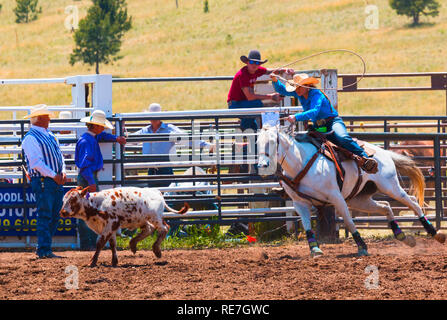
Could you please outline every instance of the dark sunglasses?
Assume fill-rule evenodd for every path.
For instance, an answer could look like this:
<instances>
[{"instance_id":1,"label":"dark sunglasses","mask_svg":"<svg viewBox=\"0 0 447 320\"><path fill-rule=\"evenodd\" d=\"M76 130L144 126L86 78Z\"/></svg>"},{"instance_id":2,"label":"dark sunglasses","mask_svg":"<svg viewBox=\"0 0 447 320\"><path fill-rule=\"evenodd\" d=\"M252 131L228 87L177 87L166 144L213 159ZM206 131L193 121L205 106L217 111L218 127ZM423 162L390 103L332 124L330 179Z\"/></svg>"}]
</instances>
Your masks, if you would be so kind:
<instances>
[{"instance_id":1,"label":"dark sunglasses","mask_svg":"<svg viewBox=\"0 0 447 320\"><path fill-rule=\"evenodd\" d=\"M249 64L252 64L261 65L261 62L250 60L249 59Z\"/></svg>"}]
</instances>

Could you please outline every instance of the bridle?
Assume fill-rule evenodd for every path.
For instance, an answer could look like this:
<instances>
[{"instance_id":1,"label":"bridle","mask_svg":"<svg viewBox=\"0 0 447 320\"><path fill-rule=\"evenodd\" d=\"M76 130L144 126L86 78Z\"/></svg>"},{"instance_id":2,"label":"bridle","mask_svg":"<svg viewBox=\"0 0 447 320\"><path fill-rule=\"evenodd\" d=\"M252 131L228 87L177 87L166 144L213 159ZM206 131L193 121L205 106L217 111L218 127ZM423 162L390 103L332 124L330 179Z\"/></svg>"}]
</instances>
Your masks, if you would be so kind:
<instances>
[{"instance_id":1,"label":"bridle","mask_svg":"<svg viewBox=\"0 0 447 320\"><path fill-rule=\"evenodd\" d=\"M309 195L299 191L298 187L301 180L306 174L317 158L320 153L321 155L321 150L317 150L307 164L303 168L296 176L293 180L284 175L281 170L277 170L276 174L278 178L288 185L297 195L304 199L308 200L311 204L315 205L312 201L316 201L323 204L323 206L327 205L327 202L321 200ZM277 144L276 155L279 151L280 137L280 131L277 125L277 130L276 134L277 134L276 140ZM284 150L284 154L282 158L279 162L280 162L280 167L287 157L289 148L292 144L290 142L288 148ZM269 152L263 152L259 155L263 154L270 158Z\"/></svg>"},{"instance_id":2,"label":"bridle","mask_svg":"<svg viewBox=\"0 0 447 320\"><path fill-rule=\"evenodd\" d=\"M279 152L280 138L280 129L279 125L276 125L276 154L277 156ZM284 150L283 155L279 162L279 163L281 167L288 155L287 151L288 151L291 145L289 142L289 146ZM264 148L264 152L260 152L259 155L264 155L270 158L270 154L265 150L267 148Z\"/></svg>"}]
</instances>

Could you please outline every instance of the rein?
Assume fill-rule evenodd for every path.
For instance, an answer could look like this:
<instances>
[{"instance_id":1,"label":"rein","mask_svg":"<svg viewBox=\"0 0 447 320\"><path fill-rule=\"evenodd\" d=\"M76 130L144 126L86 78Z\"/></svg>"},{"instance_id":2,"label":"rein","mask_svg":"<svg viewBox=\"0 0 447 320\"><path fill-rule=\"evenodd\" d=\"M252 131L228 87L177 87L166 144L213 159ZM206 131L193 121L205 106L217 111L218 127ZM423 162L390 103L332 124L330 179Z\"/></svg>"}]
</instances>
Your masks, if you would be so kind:
<instances>
[{"instance_id":1,"label":"rein","mask_svg":"<svg viewBox=\"0 0 447 320\"><path fill-rule=\"evenodd\" d=\"M298 196L311 202L313 201L317 201L323 204L323 206L327 205L328 203L304 193L298 190L300 182L306 175L320 154L324 154L324 140L322 146L315 152L311 158L296 176L293 180L284 175L281 170L276 170L276 175L278 179L284 181ZM356 195L363 180L359 166L357 166L358 172L358 178L356 184L351 192L345 200L350 200ZM332 147L328 146L331 155L335 164L336 168L340 175L342 182L344 181L343 174L335 157ZM289 143L289 147L284 151L284 155L280 161L281 168L283 163L287 156L287 151L289 150L291 143ZM280 132L278 129L277 134L277 147L276 154L279 154ZM263 153L267 156L270 157L268 153ZM325 139L323 136L320 138Z\"/></svg>"},{"instance_id":2,"label":"rein","mask_svg":"<svg viewBox=\"0 0 447 320\"><path fill-rule=\"evenodd\" d=\"M283 174L281 170L277 170L276 174L279 180L283 181L295 192L301 197L308 200L312 203L312 200L317 201L325 205L328 203L311 196L304 193L298 190L300 182L308 172L318 157L322 152L321 148L314 153L312 157L307 163L301 171L297 174L293 180L289 179L288 177ZM291 144L289 142L289 147L284 151L284 155L282 158L280 165L281 166L284 161L287 157L287 152L289 149ZM276 152L278 155L279 148L279 144L280 132L278 129L277 134L277 148ZM266 152L265 155L269 156Z\"/></svg>"}]
</instances>

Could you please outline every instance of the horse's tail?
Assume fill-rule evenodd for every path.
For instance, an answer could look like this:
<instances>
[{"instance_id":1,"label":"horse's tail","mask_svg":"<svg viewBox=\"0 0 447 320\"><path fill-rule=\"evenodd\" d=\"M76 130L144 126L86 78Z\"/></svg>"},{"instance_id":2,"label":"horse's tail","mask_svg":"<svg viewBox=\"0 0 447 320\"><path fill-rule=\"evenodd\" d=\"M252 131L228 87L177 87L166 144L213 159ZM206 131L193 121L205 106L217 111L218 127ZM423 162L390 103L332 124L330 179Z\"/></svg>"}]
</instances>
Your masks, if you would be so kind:
<instances>
[{"instance_id":1,"label":"horse's tail","mask_svg":"<svg viewBox=\"0 0 447 320\"><path fill-rule=\"evenodd\" d=\"M390 151L391 158L395 164L398 173L405 176L409 177L411 183L410 186L410 194L416 197L418 201L420 206L423 207L424 203L425 180L421 170L417 167L415 161L408 157L404 155L399 154Z\"/></svg>"}]
</instances>

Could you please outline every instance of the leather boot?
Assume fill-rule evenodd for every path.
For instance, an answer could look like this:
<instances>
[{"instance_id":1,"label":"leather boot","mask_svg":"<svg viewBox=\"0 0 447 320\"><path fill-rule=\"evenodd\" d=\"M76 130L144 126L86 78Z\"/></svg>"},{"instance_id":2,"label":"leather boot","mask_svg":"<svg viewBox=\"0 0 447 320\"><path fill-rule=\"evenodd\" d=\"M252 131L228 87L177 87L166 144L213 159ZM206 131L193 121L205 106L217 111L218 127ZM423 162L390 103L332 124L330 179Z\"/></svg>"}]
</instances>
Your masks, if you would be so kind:
<instances>
[{"instance_id":1,"label":"leather boot","mask_svg":"<svg viewBox=\"0 0 447 320\"><path fill-rule=\"evenodd\" d=\"M360 166L365 172L373 174L377 173L378 169L378 163L375 159L366 157L362 157Z\"/></svg>"}]
</instances>

